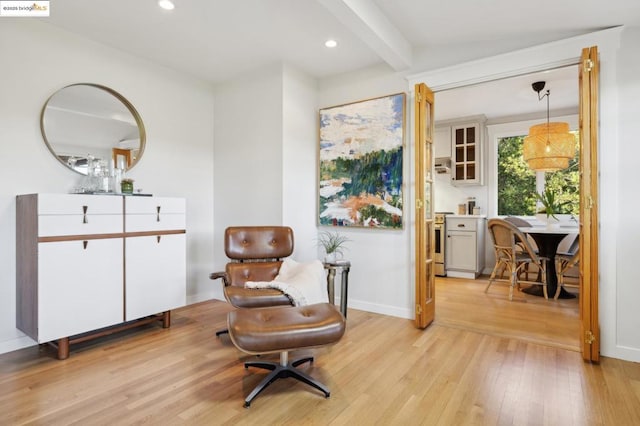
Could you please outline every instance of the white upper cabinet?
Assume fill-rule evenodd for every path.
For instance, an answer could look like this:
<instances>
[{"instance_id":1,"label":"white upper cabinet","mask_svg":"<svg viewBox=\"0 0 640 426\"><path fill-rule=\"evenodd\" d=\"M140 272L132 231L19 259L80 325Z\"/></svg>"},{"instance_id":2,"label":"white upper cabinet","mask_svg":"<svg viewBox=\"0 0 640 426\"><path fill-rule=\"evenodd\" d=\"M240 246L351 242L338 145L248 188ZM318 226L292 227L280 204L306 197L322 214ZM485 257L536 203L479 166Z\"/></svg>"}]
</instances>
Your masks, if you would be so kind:
<instances>
[{"instance_id":1,"label":"white upper cabinet","mask_svg":"<svg viewBox=\"0 0 640 426\"><path fill-rule=\"evenodd\" d=\"M483 159L485 126L486 118L482 116L474 116L460 119L439 122L435 132L436 140L436 157L451 157L451 184L456 185L483 185ZM444 140L448 137L449 142L448 149L444 147Z\"/></svg>"}]
</instances>

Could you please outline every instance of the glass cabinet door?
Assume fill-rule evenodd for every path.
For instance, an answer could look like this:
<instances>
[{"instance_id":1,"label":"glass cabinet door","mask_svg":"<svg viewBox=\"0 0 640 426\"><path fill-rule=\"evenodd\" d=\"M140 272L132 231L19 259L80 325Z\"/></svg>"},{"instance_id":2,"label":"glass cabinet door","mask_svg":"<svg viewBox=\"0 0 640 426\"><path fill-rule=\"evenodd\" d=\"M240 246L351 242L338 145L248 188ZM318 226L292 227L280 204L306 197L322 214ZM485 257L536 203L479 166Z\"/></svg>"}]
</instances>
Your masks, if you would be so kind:
<instances>
[{"instance_id":1,"label":"glass cabinet door","mask_svg":"<svg viewBox=\"0 0 640 426\"><path fill-rule=\"evenodd\" d=\"M454 172L453 180L462 183L476 183L479 179L479 160L478 156L480 140L479 139L479 125L475 124L469 125L454 126L453 130L453 174Z\"/></svg>"}]
</instances>

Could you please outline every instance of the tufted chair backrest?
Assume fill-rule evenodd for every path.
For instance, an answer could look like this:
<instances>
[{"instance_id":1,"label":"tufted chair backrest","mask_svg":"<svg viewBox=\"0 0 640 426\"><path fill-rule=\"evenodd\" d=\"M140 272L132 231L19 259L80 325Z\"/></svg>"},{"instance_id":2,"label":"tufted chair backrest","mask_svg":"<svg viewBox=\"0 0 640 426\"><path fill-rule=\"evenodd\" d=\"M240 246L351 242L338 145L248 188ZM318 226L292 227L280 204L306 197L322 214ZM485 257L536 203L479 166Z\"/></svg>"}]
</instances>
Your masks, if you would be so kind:
<instances>
[{"instance_id":1,"label":"tufted chair backrest","mask_svg":"<svg viewBox=\"0 0 640 426\"><path fill-rule=\"evenodd\" d=\"M226 228L224 245L226 254L232 262L228 263L225 269L227 275L228 285L243 286L246 281L272 281L278 273L281 265L281 259L291 255L294 248L293 230L289 227L281 226L243 226Z\"/></svg>"},{"instance_id":2,"label":"tufted chair backrest","mask_svg":"<svg viewBox=\"0 0 640 426\"><path fill-rule=\"evenodd\" d=\"M225 230L225 252L228 257L233 260L279 259L292 255L294 245L293 232L290 227L280 226L247 226L243 227L230 227Z\"/></svg>"}]
</instances>

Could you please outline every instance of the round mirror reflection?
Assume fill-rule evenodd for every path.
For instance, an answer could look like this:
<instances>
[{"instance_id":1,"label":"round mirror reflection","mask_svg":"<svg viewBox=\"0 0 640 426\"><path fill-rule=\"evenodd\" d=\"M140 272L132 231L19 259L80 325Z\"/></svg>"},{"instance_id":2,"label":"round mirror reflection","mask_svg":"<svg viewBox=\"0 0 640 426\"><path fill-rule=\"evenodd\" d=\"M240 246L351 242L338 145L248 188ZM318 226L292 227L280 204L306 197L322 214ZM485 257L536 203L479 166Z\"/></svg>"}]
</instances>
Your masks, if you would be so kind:
<instances>
[{"instance_id":1,"label":"round mirror reflection","mask_svg":"<svg viewBox=\"0 0 640 426\"><path fill-rule=\"evenodd\" d=\"M60 162L80 174L87 175L90 167L115 168L127 171L138 162L144 150L146 136L143 123L135 108L122 95L107 87L94 84L75 84L60 89L49 98L42 109L41 120L41 131L48 148Z\"/></svg>"}]
</instances>

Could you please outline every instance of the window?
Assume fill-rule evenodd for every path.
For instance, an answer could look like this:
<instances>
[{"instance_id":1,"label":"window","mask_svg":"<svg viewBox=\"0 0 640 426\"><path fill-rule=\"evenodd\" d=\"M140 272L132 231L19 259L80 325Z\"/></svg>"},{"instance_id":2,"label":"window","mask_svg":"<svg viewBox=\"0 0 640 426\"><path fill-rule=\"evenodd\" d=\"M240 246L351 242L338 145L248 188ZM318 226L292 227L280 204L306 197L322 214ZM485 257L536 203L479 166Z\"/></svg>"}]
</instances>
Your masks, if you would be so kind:
<instances>
[{"instance_id":1,"label":"window","mask_svg":"<svg viewBox=\"0 0 640 426\"><path fill-rule=\"evenodd\" d=\"M579 214L579 151L576 143L576 154L569 163L569 168L553 172L533 172L522 158L522 146L524 135L503 137L498 139L497 157L497 187L498 215L521 215L528 216L537 214L535 192L541 192L550 187L557 195L559 202L563 204L562 214Z\"/></svg>"}]
</instances>

